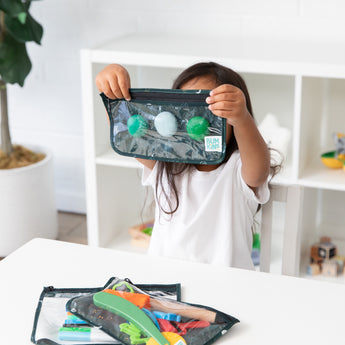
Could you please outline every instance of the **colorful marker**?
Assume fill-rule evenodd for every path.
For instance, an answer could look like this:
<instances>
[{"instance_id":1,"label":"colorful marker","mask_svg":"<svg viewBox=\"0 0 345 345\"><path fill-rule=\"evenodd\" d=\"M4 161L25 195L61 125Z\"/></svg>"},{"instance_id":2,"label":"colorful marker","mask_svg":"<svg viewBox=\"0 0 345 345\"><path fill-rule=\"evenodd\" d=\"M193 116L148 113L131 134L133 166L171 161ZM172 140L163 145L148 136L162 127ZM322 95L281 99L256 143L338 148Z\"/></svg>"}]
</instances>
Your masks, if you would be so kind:
<instances>
[{"instance_id":1,"label":"colorful marker","mask_svg":"<svg viewBox=\"0 0 345 345\"><path fill-rule=\"evenodd\" d=\"M110 341L115 344L122 344L119 342L115 342L114 338L111 337L102 331L96 328L91 328L81 327L83 328L75 327L63 327L59 329L59 340L68 341L78 341L97 342L101 342Z\"/></svg>"},{"instance_id":2,"label":"colorful marker","mask_svg":"<svg viewBox=\"0 0 345 345\"><path fill-rule=\"evenodd\" d=\"M65 324L74 324L87 325L89 324L85 321L80 319L65 319Z\"/></svg>"}]
</instances>

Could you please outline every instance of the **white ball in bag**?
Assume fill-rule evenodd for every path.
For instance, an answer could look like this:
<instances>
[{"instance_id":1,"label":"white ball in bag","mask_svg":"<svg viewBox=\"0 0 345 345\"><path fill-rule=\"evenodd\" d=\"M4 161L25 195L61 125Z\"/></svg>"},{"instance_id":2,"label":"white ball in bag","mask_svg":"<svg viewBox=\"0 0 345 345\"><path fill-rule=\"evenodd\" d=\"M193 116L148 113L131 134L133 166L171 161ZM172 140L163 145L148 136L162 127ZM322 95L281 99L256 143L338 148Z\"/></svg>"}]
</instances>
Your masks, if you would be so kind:
<instances>
[{"instance_id":1,"label":"white ball in bag","mask_svg":"<svg viewBox=\"0 0 345 345\"><path fill-rule=\"evenodd\" d=\"M172 113L165 111L160 113L155 117L154 124L158 133L163 136L166 137L170 137L176 133L177 129L177 121L175 117Z\"/></svg>"}]
</instances>

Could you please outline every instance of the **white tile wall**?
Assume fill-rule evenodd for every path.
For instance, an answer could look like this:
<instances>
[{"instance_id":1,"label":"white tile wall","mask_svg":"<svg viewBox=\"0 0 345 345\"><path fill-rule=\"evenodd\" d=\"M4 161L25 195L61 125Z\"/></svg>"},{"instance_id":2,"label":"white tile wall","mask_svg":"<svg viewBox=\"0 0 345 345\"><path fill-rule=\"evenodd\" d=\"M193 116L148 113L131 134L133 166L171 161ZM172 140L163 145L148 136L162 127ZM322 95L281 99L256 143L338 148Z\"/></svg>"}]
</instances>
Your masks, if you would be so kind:
<instances>
[{"instance_id":1,"label":"white tile wall","mask_svg":"<svg viewBox=\"0 0 345 345\"><path fill-rule=\"evenodd\" d=\"M328 41L337 43L344 42L345 24L344 18L345 4L344 0L216 0L211 2L207 0L135 0L129 1L107 0L52 0L32 3L32 14L44 26L44 36L42 46L28 45L33 68L22 89L16 86L9 86L10 122L14 141L33 143L49 147L55 155L56 188L58 208L62 210L85 212L84 189L84 177L80 80L79 49L86 47L92 47L129 32L152 32L183 33L205 35L219 35L225 37L238 36L244 39L256 38L265 39L275 38L284 40L307 39L315 42ZM204 44L211 44L206 39Z\"/></svg>"}]
</instances>

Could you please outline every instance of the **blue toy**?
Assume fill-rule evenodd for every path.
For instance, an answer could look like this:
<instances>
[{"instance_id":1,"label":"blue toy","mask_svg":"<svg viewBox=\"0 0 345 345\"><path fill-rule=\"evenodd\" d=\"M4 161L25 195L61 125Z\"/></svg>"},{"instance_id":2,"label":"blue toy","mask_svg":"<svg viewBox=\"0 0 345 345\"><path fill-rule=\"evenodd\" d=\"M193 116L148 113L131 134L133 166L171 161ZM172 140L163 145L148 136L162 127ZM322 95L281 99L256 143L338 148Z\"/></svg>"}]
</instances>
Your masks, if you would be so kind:
<instances>
[{"instance_id":1,"label":"blue toy","mask_svg":"<svg viewBox=\"0 0 345 345\"><path fill-rule=\"evenodd\" d=\"M164 319L164 320L180 322L181 320L181 316L173 313L167 313L159 311L153 311L153 315L154 314L156 318L160 319Z\"/></svg>"},{"instance_id":2,"label":"blue toy","mask_svg":"<svg viewBox=\"0 0 345 345\"><path fill-rule=\"evenodd\" d=\"M177 121L175 117L172 113L165 111L160 113L155 117L154 124L156 129L158 133L164 137L170 137L176 133L177 129Z\"/></svg>"}]
</instances>

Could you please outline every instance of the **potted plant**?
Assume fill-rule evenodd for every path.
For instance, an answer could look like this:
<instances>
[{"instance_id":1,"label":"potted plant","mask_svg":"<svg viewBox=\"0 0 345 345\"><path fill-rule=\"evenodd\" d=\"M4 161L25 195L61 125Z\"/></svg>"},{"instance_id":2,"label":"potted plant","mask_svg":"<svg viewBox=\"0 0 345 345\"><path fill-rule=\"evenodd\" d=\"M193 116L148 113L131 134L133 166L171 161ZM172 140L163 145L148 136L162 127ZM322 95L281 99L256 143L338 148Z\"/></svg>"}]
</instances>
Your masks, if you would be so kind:
<instances>
[{"instance_id":1,"label":"potted plant","mask_svg":"<svg viewBox=\"0 0 345 345\"><path fill-rule=\"evenodd\" d=\"M43 27L30 15L29 11L32 0L0 0L0 92L1 128L0 137L1 141L0 152L0 256L5 256L18 247L34 237L42 237L55 238L57 233L57 215L55 202L54 174L53 169L52 156L48 151L38 147L32 148L12 144L11 140L8 117L7 84L18 84L22 86L31 69L31 62L26 49L26 42L32 41L40 44L43 33Z\"/></svg>"}]
</instances>

